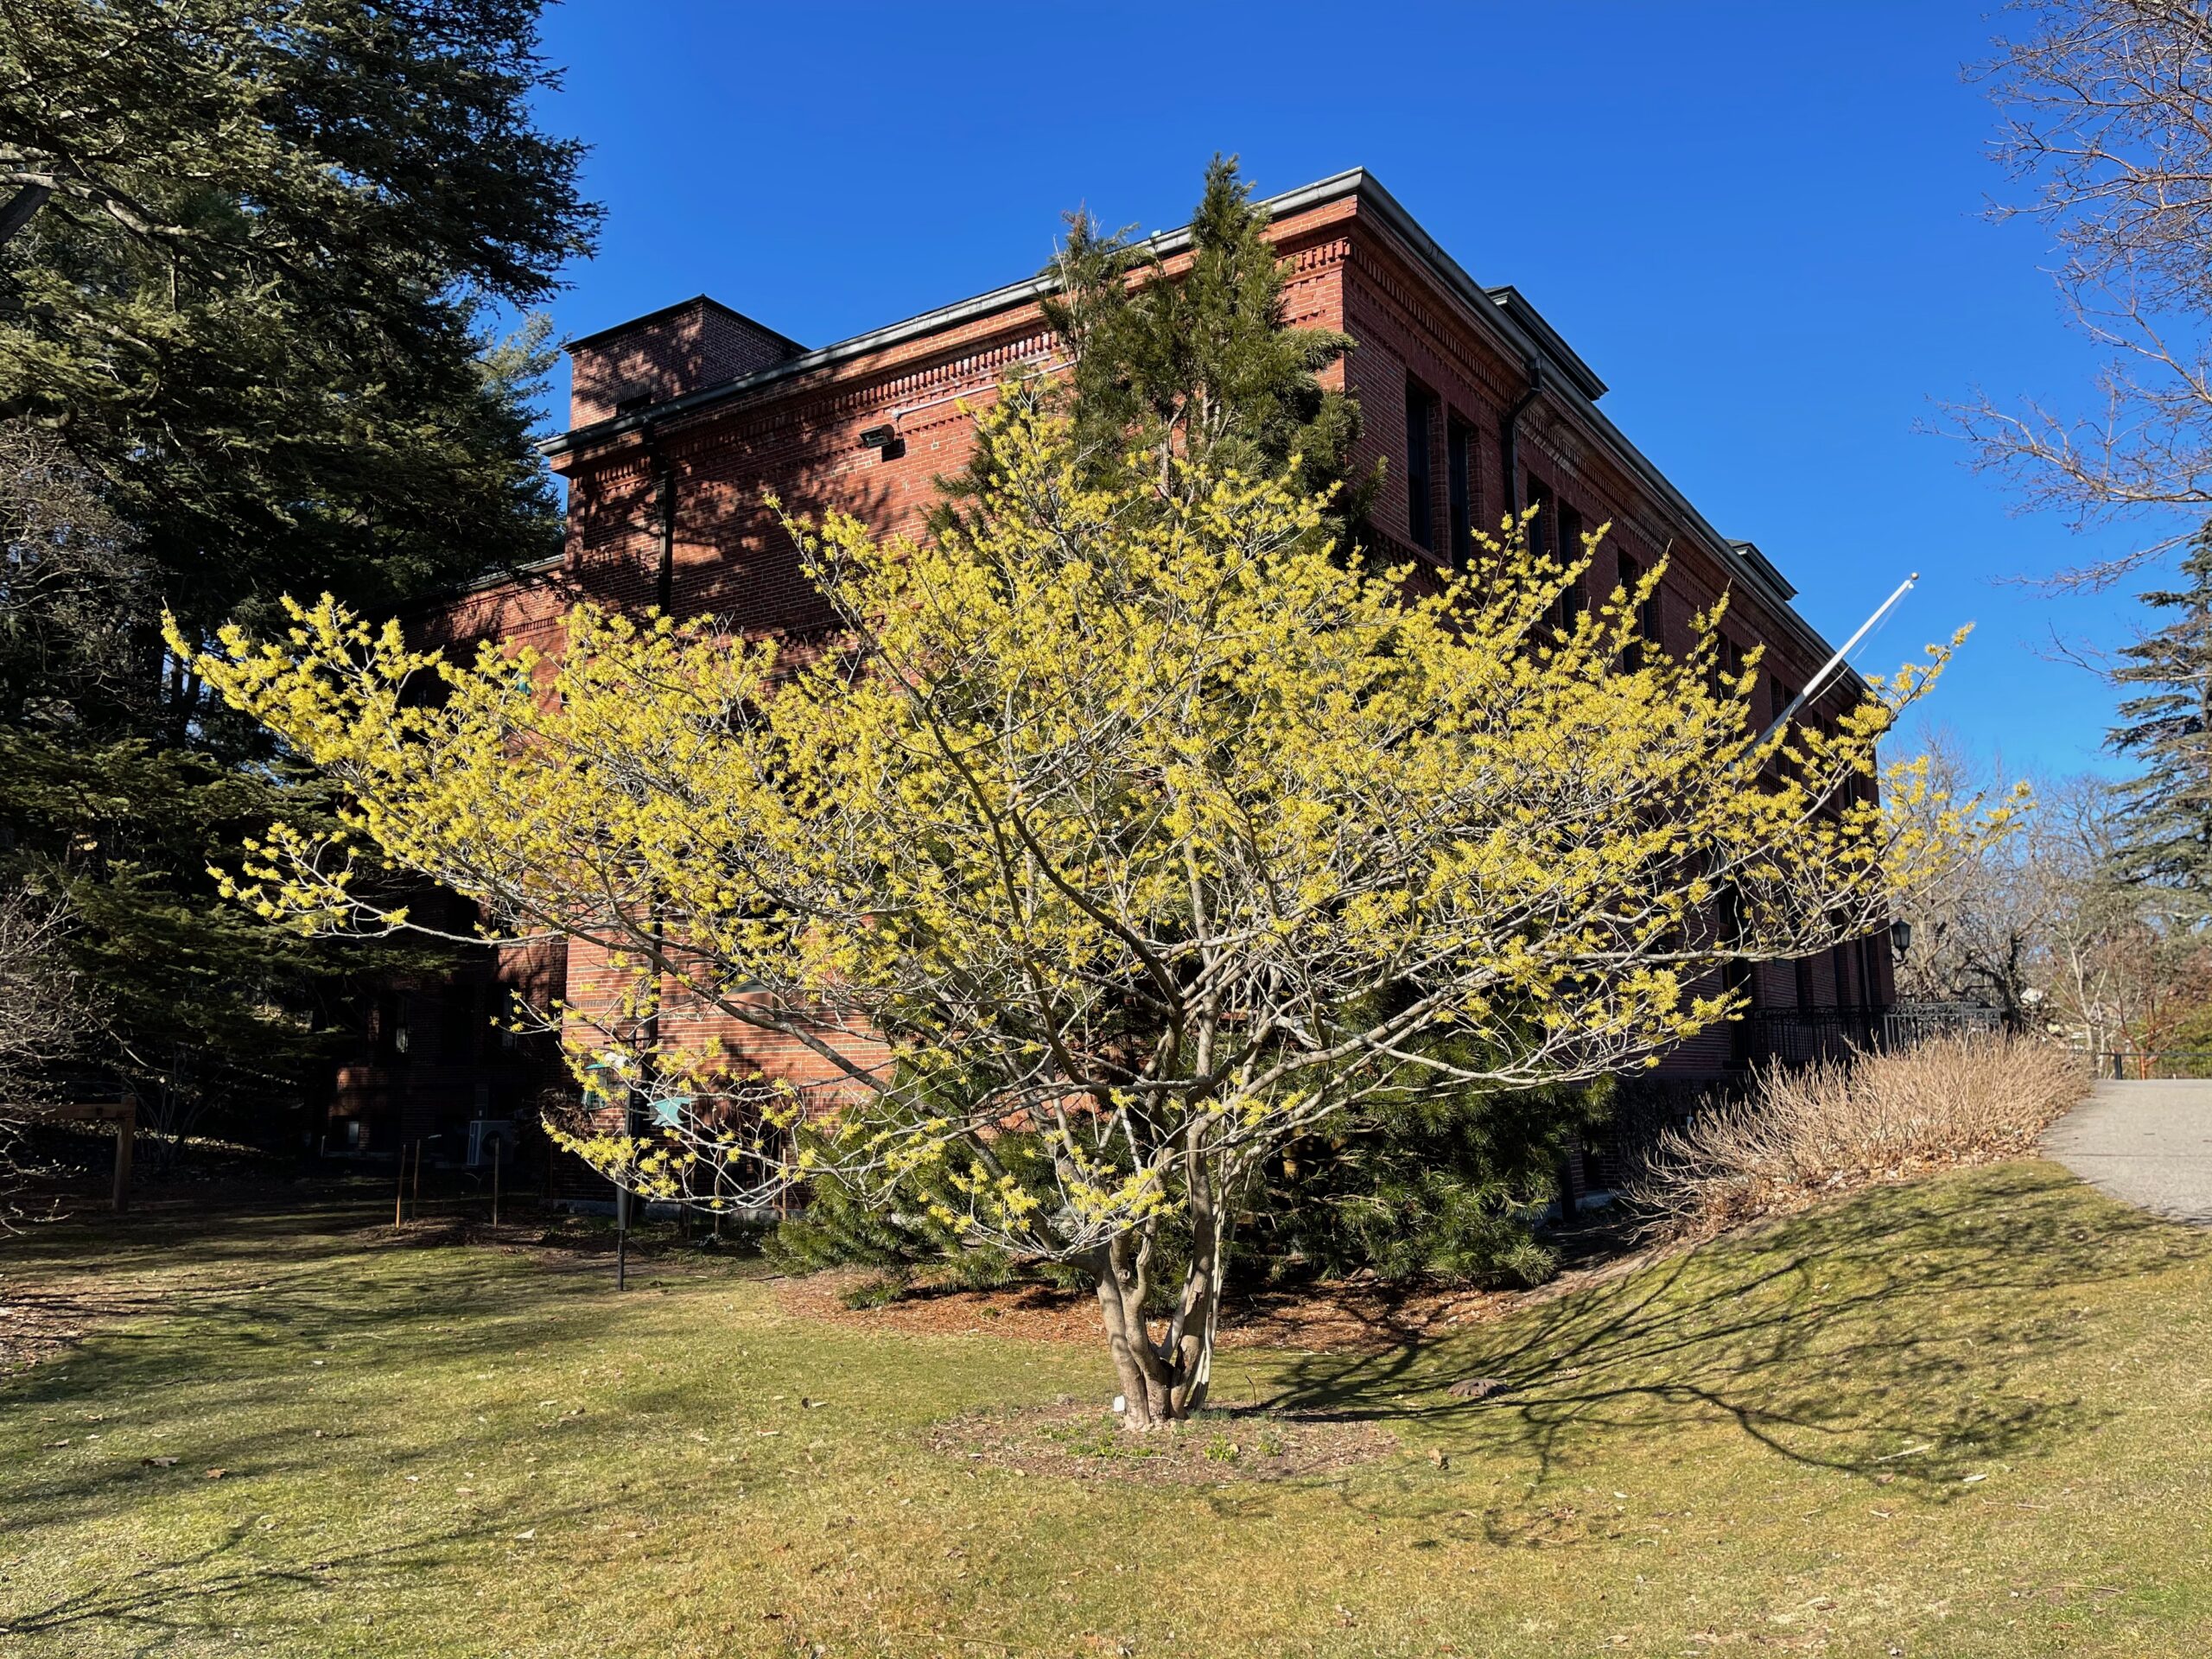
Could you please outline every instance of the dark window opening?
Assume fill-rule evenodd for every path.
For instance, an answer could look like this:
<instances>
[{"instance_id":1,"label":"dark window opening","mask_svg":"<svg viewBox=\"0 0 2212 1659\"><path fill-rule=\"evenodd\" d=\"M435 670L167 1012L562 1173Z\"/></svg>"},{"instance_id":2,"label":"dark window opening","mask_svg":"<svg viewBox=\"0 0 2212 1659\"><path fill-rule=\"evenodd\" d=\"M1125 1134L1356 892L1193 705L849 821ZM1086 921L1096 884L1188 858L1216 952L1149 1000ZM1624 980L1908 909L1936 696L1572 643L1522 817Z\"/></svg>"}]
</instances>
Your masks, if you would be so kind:
<instances>
[{"instance_id":1,"label":"dark window opening","mask_svg":"<svg viewBox=\"0 0 2212 1659\"><path fill-rule=\"evenodd\" d=\"M1529 550L1533 558L1540 563L1548 559L1555 550L1554 533L1556 513L1554 499L1549 487L1531 474L1526 480L1528 508L1534 512L1527 531Z\"/></svg>"},{"instance_id":2,"label":"dark window opening","mask_svg":"<svg viewBox=\"0 0 2212 1659\"><path fill-rule=\"evenodd\" d=\"M1556 555L1562 565L1571 566L1582 561L1585 553L1583 521L1578 511L1563 504L1555 505L1557 521ZM1562 632L1571 630L1585 608L1585 576L1579 575L1562 588L1554 602L1554 619Z\"/></svg>"},{"instance_id":3,"label":"dark window opening","mask_svg":"<svg viewBox=\"0 0 2212 1659\"><path fill-rule=\"evenodd\" d=\"M1713 667L1714 696L1723 697L1732 696L1734 686L1743 673L1744 656L1742 646L1725 632L1715 638Z\"/></svg>"},{"instance_id":4,"label":"dark window opening","mask_svg":"<svg viewBox=\"0 0 2212 1659\"><path fill-rule=\"evenodd\" d=\"M1573 509L1561 505L1550 487L1532 475L1527 478L1529 507L1535 512L1528 528L1529 548L1533 562L1539 566L1561 566L1580 556L1580 520ZM1579 579L1562 587L1551 601L1546 614L1554 629L1564 633L1572 627L1582 607L1583 597ZM1556 568L1547 579L1556 579Z\"/></svg>"},{"instance_id":5,"label":"dark window opening","mask_svg":"<svg viewBox=\"0 0 2212 1659\"><path fill-rule=\"evenodd\" d=\"M1435 401L1433 395L1410 380L1407 389L1408 532L1416 545L1435 551L1435 529L1433 495L1432 448Z\"/></svg>"},{"instance_id":6,"label":"dark window opening","mask_svg":"<svg viewBox=\"0 0 2212 1659\"><path fill-rule=\"evenodd\" d=\"M1469 424L1455 416L1448 420L1446 430L1448 524L1449 533L1448 562L1452 569L1464 569L1471 559L1474 518L1473 489L1475 431Z\"/></svg>"},{"instance_id":7,"label":"dark window opening","mask_svg":"<svg viewBox=\"0 0 2212 1659\"><path fill-rule=\"evenodd\" d=\"M1648 599L1639 601L1636 598L1637 589L1645 573L1637 561L1624 554L1618 559L1618 581L1624 604L1637 605L1636 619L1638 637L1630 644L1624 654L1627 666L1631 670L1641 669L1645 660L1647 649L1656 643L1651 629L1656 620L1653 606Z\"/></svg>"},{"instance_id":8,"label":"dark window opening","mask_svg":"<svg viewBox=\"0 0 2212 1659\"><path fill-rule=\"evenodd\" d=\"M1770 726L1782 719L1796 698L1796 693L1778 679L1770 679L1769 685L1770 708L1769 720Z\"/></svg>"},{"instance_id":9,"label":"dark window opening","mask_svg":"<svg viewBox=\"0 0 2212 1659\"><path fill-rule=\"evenodd\" d=\"M1585 556L1583 521L1579 512L1573 507L1561 504L1555 508L1558 521L1557 555L1562 564L1570 565L1581 562Z\"/></svg>"}]
</instances>

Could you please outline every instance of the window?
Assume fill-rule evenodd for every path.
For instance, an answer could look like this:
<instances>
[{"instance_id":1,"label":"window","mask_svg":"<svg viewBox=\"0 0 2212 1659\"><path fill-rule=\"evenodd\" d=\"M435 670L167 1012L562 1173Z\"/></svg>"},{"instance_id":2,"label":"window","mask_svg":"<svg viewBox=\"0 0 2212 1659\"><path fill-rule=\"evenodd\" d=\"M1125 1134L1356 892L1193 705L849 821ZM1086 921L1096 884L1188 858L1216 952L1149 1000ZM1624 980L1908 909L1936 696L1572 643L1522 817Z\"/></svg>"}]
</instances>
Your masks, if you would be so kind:
<instances>
[{"instance_id":1,"label":"window","mask_svg":"<svg viewBox=\"0 0 2212 1659\"><path fill-rule=\"evenodd\" d=\"M1431 448L1435 422L1435 397L1410 379L1407 390L1408 534L1416 545L1435 551L1435 533Z\"/></svg>"},{"instance_id":2,"label":"window","mask_svg":"<svg viewBox=\"0 0 2212 1659\"><path fill-rule=\"evenodd\" d=\"M1770 709L1769 720L1770 726L1781 720L1797 695L1792 689L1777 678L1770 678L1769 682Z\"/></svg>"},{"instance_id":3,"label":"window","mask_svg":"<svg viewBox=\"0 0 2212 1659\"><path fill-rule=\"evenodd\" d=\"M1535 514L1528 527L1529 550L1535 563L1564 563L1580 557L1580 520L1573 509L1561 505L1550 487L1532 475L1527 478L1528 505ZM1553 627L1563 632L1571 627L1583 607L1580 581L1564 586L1552 601L1547 615Z\"/></svg>"},{"instance_id":4,"label":"window","mask_svg":"<svg viewBox=\"0 0 2212 1659\"><path fill-rule=\"evenodd\" d=\"M1562 565L1572 565L1584 557L1583 524L1580 514L1573 507L1554 502L1554 510L1557 519L1555 554ZM1584 609L1585 576L1578 575L1561 589L1553 604L1554 622L1563 632L1571 630Z\"/></svg>"},{"instance_id":5,"label":"window","mask_svg":"<svg viewBox=\"0 0 2212 1659\"><path fill-rule=\"evenodd\" d=\"M1447 563L1453 569L1464 568L1471 556L1474 519L1473 487L1475 429L1455 416L1447 422L1446 434L1448 530Z\"/></svg>"},{"instance_id":6,"label":"window","mask_svg":"<svg viewBox=\"0 0 2212 1659\"><path fill-rule=\"evenodd\" d=\"M1630 644L1625 655L1627 666L1631 670L1641 669L1646 659L1647 650L1662 648L1658 634L1659 620L1656 592L1637 602L1636 618L1638 638ZM1633 600L1637 588L1645 577L1645 570L1637 561L1624 554L1618 560L1618 580L1625 601Z\"/></svg>"},{"instance_id":7,"label":"window","mask_svg":"<svg viewBox=\"0 0 2212 1659\"><path fill-rule=\"evenodd\" d=\"M1556 511L1555 500L1548 486L1532 475L1527 478L1527 503L1535 514L1528 529L1529 548L1532 556L1540 562L1556 550L1553 536Z\"/></svg>"},{"instance_id":8,"label":"window","mask_svg":"<svg viewBox=\"0 0 2212 1659\"><path fill-rule=\"evenodd\" d=\"M1716 696L1726 697L1732 695L1734 683L1741 677L1744 664L1744 654L1741 645L1724 631L1716 637L1713 666L1713 690Z\"/></svg>"},{"instance_id":9,"label":"window","mask_svg":"<svg viewBox=\"0 0 2212 1659\"><path fill-rule=\"evenodd\" d=\"M1558 526L1556 554L1562 564L1572 564L1581 561L1585 552L1583 542L1584 527L1580 514L1571 506L1560 504L1555 506Z\"/></svg>"}]
</instances>

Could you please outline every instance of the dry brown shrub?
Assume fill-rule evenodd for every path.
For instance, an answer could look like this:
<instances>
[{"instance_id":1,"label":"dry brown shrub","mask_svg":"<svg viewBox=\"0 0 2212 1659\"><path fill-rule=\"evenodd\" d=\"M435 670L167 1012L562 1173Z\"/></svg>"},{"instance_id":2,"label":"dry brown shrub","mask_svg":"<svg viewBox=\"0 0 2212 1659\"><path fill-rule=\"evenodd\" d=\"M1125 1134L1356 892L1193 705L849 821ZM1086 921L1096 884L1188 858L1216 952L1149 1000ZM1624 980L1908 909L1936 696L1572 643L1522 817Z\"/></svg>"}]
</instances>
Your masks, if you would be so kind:
<instances>
[{"instance_id":1,"label":"dry brown shrub","mask_svg":"<svg viewBox=\"0 0 2212 1659\"><path fill-rule=\"evenodd\" d=\"M2088 1090L2090 1078L2083 1058L2058 1046L2033 1038L1974 1032L1939 1036L1904 1049L1759 1073L1747 1096L1700 1111L1690 1122L1663 1131L1630 1198L1652 1217L1652 1232L1668 1239L1704 1239L1766 1216L1798 1210L1820 1197L1951 1167L1991 1163L2030 1154L2040 1133Z\"/></svg>"}]
</instances>

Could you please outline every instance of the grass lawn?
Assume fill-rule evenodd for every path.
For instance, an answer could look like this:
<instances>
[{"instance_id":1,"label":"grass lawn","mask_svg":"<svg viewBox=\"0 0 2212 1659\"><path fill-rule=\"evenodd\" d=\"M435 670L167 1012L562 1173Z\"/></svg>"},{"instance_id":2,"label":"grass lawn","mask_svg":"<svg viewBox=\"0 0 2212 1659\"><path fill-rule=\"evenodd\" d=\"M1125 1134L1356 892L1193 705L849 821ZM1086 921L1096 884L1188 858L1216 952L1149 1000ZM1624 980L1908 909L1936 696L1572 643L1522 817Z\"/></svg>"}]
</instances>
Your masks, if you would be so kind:
<instances>
[{"instance_id":1,"label":"grass lawn","mask_svg":"<svg viewBox=\"0 0 2212 1659\"><path fill-rule=\"evenodd\" d=\"M928 1426L968 1409L1108 1392L1108 1368L1090 1346L909 1335L781 1310L775 1287L741 1268L661 1269L618 1300L606 1278L486 1248L374 1249L343 1214L240 1217L198 1236L172 1221L59 1227L0 1247L0 1301L92 1281L135 1306L73 1351L0 1383L0 1653L41 1655L1529 1655L1808 1653L1929 1656L2204 1655L2212 1644L2212 1237L2120 1211L2047 1164L2020 1164L1867 1194L1427 1345L1373 1357L1239 1351L1225 1355L1224 1395L1341 1410L1387 1427L1402 1449L1363 1467L1301 1482L1158 1486L1019 1474L929 1451ZM1471 1402L1442 1391L1470 1374L1508 1379L1512 1394Z\"/></svg>"}]
</instances>

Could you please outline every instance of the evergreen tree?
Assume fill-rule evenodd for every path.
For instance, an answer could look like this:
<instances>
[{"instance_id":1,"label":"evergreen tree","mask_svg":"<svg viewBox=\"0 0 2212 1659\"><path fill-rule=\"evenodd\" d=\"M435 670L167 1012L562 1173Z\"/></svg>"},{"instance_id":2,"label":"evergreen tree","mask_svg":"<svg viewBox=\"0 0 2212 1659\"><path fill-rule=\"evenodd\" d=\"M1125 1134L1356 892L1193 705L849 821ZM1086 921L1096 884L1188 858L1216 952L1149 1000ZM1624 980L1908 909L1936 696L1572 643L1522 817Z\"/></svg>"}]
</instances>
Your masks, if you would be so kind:
<instances>
[{"instance_id":1,"label":"evergreen tree","mask_svg":"<svg viewBox=\"0 0 2212 1659\"><path fill-rule=\"evenodd\" d=\"M1353 348L1350 336L1332 330L1290 327L1285 308L1286 275L1235 159L1215 156L1191 222L1186 267L1176 272L1152 244L1105 230L1084 210L1070 213L1063 245L1042 273L1056 285L1040 306L1071 366L1065 384L1079 442L1103 483L1135 457L1165 485L1173 483L1172 457L1207 455L1253 475L1274 475L1295 454L1298 486L1310 493L1340 490L1330 531L1342 537L1363 511L1372 484L1351 479L1351 449L1361 429L1357 404L1344 391L1322 387L1319 377ZM943 481L950 512L974 498L988 480L986 453L961 478Z\"/></svg>"},{"instance_id":2,"label":"evergreen tree","mask_svg":"<svg viewBox=\"0 0 2212 1659\"><path fill-rule=\"evenodd\" d=\"M2195 926L2212 916L2212 525L2197 534L2181 568L2183 587L2145 593L2143 602L2172 620L2125 649L2114 681L2137 691L2120 705L2120 721L2109 734L2112 747L2140 761L2142 774L2120 785L2113 870L2124 881L2155 891L2174 919Z\"/></svg>"},{"instance_id":3,"label":"evergreen tree","mask_svg":"<svg viewBox=\"0 0 2212 1659\"><path fill-rule=\"evenodd\" d=\"M197 640L227 621L264 620L283 591L333 591L386 613L417 594L558 550L558 507L531 439L531 397L551 357L542 321L503 343L486 332L498 308L526 308L553 292L562 262L590 248L597 214L576 194L580 146L540 130L530 101L556 81L537 54L534 0L10 0L0 7L0 885L68 906L74 964L104 1013L102 1059L132 1079L149 1104L292 1098L365 957L260 928L218 899L205 869L276 815L314 821L330 808L253 727L213 705L160 638L164 608Z\"/></svg>"},{"instance_id":4,"label":"evergreen tree","mask_svg":"<svg viewBox=\"0 0 2212 1659\"><path fill-rule=\"evenodd\" d=\"M1061 395L1096 482L1122 484L1131 465L1165 491L1175 486L1174 457L1203 458L1258 476L1278 473L1295 455L1300 490L1336 490L1336 510L1321 530L1354 550L1374 480L1351 476L1351 452L1362 423L1357 401L1319 380L1355 343L1341 332L1290 327L1285 309L1286 274L1235 160L1217 156L1208 168L1181 266L1125 233L1107 233L1086 211L1069 214L1063 245L1043 273L1054 285L1040 306L1071 366ZM1531 1238L1530 1218L1556 1191L1560 1158L1600 1113L1605 1090L1562 1088L1388 1106L1297 1149L1240 1195L1241 1219L1280 1273L1373 1272L1393 1280L1427 1277L1458 1282L1533 1282L1549 1275L1552 1256ZM927 1193L901 1191L888 1205L825 1187L806 1215L783 1226L775 1252L792 1267L846 1262L906 1275L924 1261L971 1273L978 1258L955 1250L931 1229ZM991 484L995 454L986 448L961 477L941 481L940 527L946 527Z\"/></svg>"}]
</instances>

